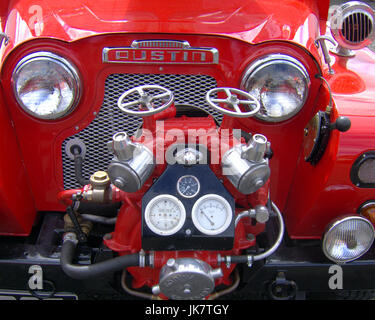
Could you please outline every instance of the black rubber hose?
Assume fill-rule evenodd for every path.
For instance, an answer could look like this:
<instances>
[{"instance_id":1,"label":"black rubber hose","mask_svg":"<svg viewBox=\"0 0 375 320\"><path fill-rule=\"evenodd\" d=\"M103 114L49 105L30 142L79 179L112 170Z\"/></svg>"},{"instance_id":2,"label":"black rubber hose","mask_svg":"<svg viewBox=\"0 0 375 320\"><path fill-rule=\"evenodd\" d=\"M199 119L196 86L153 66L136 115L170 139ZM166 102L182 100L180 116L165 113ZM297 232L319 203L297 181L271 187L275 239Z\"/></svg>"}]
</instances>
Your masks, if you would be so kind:
<instances>
[{"instance_id":1,"label":"black rubber hose","mask_svg":"<svg viewBox=\"0 0 375 320\"><path fill-rule=\"evenodd\" d=\"M75 155L74 158L74 165L75 177L78 183L82 186L89 184L89 180L85 179L82 175L82 169L83 159L81 155Z\"/></svg>"},{"instance_id":2,"label":"black rubber hose","mask_svg":"<svg viewBox=\"0 0 375 320\"><path fill-rule=\"evenodd\" d=\"M117 271L133 266L139 266L140 261L140 257L139 253L120 256L109 260L104 261L89 265L74 265L72 262L74 257L77 244L75 241L65 240L62 246L60 259L60 263L63 270L66 274L72 278L76 279L81 280L92 278L102 275L106 273Z\"/></svg>"}]
</instances>

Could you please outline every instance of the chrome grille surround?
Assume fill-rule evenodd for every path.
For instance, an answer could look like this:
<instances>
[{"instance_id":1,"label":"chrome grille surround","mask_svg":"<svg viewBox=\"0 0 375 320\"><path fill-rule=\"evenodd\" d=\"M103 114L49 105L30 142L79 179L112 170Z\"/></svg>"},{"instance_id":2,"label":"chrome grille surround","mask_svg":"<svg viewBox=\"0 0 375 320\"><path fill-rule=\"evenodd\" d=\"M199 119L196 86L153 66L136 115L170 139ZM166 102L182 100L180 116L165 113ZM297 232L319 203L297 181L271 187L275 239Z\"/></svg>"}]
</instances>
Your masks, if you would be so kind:
<instances>
[{"instance_id":1,"label":"chrome grille surround","mask_svg":"<svg viewBox=\"0 0 375 320\"><path fill-rule=\"evenodd\" d=\"M217 121L221 121L222 115L209 107L205 100L205 96L206 92L213 88L217 87L216 81L213 77L205 75L154 74L111 74L106 78L103 103L99 112L96 117L87 127L76 134L65 139L61 146L63 170L64 189L70 189L80 187L75 178L74 169L74 162L65 151L66 144L73 139L80 139L85 146L86 152L82 170L83 177L87 179L97 170L106 170L112 156L108 151L106 145L115 133L121 131L126 131L131 137L142 124L142 118L124 114L117 106L117 101L121 94L127 90L137 86L155 84L162 86L172 91L175 97L175 104L188 104L205 110L211 114Z\"/></svg>"}]
</instances>

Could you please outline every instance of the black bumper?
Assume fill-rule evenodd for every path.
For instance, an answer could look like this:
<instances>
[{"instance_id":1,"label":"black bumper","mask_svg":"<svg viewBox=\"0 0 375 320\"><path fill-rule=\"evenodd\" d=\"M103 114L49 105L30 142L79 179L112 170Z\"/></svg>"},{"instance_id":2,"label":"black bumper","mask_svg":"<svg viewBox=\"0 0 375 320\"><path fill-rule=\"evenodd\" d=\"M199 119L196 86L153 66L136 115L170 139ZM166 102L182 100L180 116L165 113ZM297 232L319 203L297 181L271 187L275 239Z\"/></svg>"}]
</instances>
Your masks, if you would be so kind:
<instances>
[{"instance_id":1,"label":"black bumper","mask_svg":"<svg viewBox=\"0 0 375 320\"><path fill-rule=\"evenodd\" d=\"M283 245L271 256L265 261L260 261L249 267L245 264L238 265L241 281L239 287L233 292L219 299L241 300L246 299L298 299L357 298L362 299L370 297L375 289L375 249L371 250L359 260L338 266L328 260L323 254L319 245L313 245L305 246L297 242L292 245ZM124 292L120 285L121 271L107 274L94 279L76 280L69 277L62 270L60 264L60 244L62 230L57 227L61 218L60 214L49 214L45 218L37 236L33 235L28 239L18 239L10 237L0 237L0 295L8 295L10 289L30 295L29 284L30 277L29 268L34 265L42 266L45 290L35 292L50 297L53 290L55 297L62 297L64 293L70 299L137 299ZM97 246L96 248L80 247L80 254L75 263L82 264L87 264L112 258L112 252L104 247ZM225 262L220 267L226 268ZM21 297L22 293L14 296Z\"/></svg>"}]
</instances>

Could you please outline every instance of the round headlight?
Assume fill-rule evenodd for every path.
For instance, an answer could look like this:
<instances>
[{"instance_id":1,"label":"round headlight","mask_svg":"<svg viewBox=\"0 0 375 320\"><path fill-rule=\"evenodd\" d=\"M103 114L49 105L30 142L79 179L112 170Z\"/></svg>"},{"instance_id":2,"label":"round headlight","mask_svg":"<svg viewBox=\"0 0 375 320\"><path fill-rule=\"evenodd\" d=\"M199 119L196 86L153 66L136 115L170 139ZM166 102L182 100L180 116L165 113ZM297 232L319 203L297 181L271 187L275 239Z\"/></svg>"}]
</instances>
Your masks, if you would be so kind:
<instances>
[{"instance_id":1,"label":"round headlight","mask_svg":"<svg viewBox=\"0 0 375 320\"><path fill-rule=\"evenodd\" d=\"M65 59L55 54L48 52L37 52L28 55L21 60L17 65L13 73L13 87L16 98L22 108L29 114L41 119L57 119L67 115L74 109L79 99L79 79L78 74L74 66Z\"/></svg>"},{"instance_id":2,"label":"round headlight","mask_svg":"<svg viewBox=\"0 0 375 320\"><path fill-rule=\"evenodd\" d=\"M248 92L259 100L261 106L260 111L254 116L259 119L269 122L278 122L286 120L297 114L305 103L308 94L308 90L310 83L310 78L304 66L296 59L283 54L272 54L257 60L249 66L245 72L241 85L241 89Z\"/></svg>"},{"instance_id":3,"label":"round headlight","mask_svg":"<svg viewBox=\"0 0 375 320\"><path fill-rule=\"evenodd\" d=\"M374 240L374 228L371 223L363 217L357 216L348 216L335 221L331 223L324 235L323 240L323 251L327 257L329 259L336 263L343 263L355 260L367 252L371 246Z\"/></svg>"}]
</instances>

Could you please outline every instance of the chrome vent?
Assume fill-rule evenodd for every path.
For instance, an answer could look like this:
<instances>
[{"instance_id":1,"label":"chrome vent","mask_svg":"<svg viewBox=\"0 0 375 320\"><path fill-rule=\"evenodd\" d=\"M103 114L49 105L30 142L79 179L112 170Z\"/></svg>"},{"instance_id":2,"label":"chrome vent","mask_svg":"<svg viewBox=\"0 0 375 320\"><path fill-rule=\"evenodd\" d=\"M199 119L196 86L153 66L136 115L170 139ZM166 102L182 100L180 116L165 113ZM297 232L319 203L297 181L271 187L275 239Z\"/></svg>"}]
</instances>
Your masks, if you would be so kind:
<instances>
[{"instance_id":1,"label":"chrome vent","mask_svg":"<svg viewBox=\"0 0 375 320\"><path fill-rule=\"evenodd\" d=\"M342 28L342 34L348 42L355 44L360 43L367 39L372 32L373 28L373 21L370 15L364 12L355 12L346 17L343 21Z\"/></svg>"},{"instance_id":2,"label":"chrome vent","mask_svg":"<svg viewBox=\"0 0 375 320\"><path fill-rule=\"evenodd\" d=\"M74 168L74 161L65 153L65 147L68 142L73 139L80 139L84 145L86 150L83 168L83 175L87 180L96 170L106 170L110 161L112 156L108 151L106 145L115 133L121 131L126 131L131 137L142 124L142 118L124 114L117 106L117 100L123 92L137 86L155 84L165 87L173 92L175 97L175 103L195 106L205 110L209 113L220 123L222 115L209 107L205 100L205 96L206 92L213 88L217 87L217 82L213 77L205 75L186 75L164 74L110 74L106 80L105 85L105 90L103 103L98 114L88 127L68 138L63 142L61 150L62 154L64 189L78 188L79 186L75 179Z\"/></svg>"}]
</instances>

